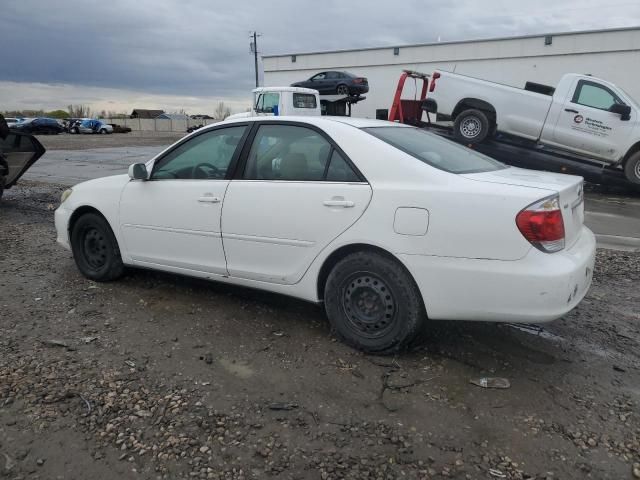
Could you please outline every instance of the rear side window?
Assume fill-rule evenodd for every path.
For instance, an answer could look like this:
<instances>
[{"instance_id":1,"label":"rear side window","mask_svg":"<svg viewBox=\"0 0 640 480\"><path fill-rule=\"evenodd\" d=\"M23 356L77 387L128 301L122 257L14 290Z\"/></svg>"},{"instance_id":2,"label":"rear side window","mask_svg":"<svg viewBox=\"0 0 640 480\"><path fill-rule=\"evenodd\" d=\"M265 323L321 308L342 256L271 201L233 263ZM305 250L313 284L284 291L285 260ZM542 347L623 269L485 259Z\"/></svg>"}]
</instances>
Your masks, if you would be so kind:
<instances>
[{"instance_id":1,"label":"rear side window","mask_svg":"<svg viewBox=\"0 0 640 480\"><path fill-rule=\"evenodd\" d=\"M317 107L316 96L312 94L294 93L293 96L293 103L295 108L307 108L314 109Z\"/></svg>"},{"instance_id":2,"label":"rear side window","mask_svg":"<svg viewBox=\"0 0 640 480\"><path fill-rule=\"evenodd\" d=\"M327 174L326 180L336 182L359 182L360 180L358 176L340 154L334 150L332 154Z\"/></svg>"},{"instance_id":3,"label":"rear side window","mask_svg":"<svg viewBox=\"0 0 640 480\"><path fill-rule=\"evenodd\" d=\"M479 153L418 128L396 126L398 127L376 127L364 128L363 130L381 140L433 167L455 174L473 173L493 171L506 168L504 164Z\"/></svg>"}]
</instances>

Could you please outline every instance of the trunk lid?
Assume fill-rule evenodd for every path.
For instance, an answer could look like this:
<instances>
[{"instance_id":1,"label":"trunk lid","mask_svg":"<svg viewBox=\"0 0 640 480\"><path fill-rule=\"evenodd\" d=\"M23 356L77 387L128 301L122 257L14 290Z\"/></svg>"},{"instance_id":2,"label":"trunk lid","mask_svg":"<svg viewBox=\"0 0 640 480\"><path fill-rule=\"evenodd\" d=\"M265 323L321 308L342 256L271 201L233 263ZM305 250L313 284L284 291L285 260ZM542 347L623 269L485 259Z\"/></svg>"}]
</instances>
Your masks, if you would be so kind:
<instances>
[{"instance_id":1,"label":"trunk lid","mask_svg":"<svg viewBox=\"0 0 640 480\"><path fill-rule=\"evenodd\" d=\"M560 205L563 217L565 232L565 248L569 248L578 240L584 221L584 207L583 178L578 176L509 167L505 169L489 172L466 174L460 176L477 181L526 187L540 189L540 199L555 193L559 194ZM528 206L523 204L522 208Z\"/></svg>"}]
</instances>

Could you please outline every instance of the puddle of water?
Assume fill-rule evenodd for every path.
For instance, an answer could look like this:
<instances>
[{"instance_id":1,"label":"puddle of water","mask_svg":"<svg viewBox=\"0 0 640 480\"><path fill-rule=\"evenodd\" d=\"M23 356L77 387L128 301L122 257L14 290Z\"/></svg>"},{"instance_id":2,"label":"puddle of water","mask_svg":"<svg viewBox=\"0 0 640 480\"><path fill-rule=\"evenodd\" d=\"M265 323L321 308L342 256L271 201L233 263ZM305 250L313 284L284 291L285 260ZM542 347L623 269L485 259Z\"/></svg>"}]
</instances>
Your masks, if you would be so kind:
<instances>
[{"instance_id":1,"label":"puddle of water","mask_svg":"<svg viewBox=\"0 0 640 480\"><path fill-rule=\"evenodd\" d=\"M221 358L219 361L222 367L230 373L242 379L247 379L254 375L255 372L248 366L244 364L235 362L224 358Z\"/></svg>"}]
</instances>

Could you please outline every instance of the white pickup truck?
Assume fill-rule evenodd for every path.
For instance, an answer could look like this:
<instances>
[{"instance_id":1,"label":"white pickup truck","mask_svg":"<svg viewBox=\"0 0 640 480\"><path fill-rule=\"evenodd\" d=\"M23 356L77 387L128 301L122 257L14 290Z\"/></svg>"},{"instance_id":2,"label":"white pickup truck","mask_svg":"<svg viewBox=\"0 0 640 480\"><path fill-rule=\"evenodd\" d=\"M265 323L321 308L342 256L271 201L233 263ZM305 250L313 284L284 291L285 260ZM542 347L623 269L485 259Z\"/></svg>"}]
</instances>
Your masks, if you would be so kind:
<instances>
[{"instance_id":1,"label":"white pickup truck","mask_svg":"<svg viewBox=\"0 0 640 480\"><path fill-rule=\"evenodd\" d=\"M623 168L626 178L633 183L640 184L640 106L619 87L611 83L588 75L565 74L555 88L529 82L523 89L440 70L433 73L427 100L422 107L427 111L438 115L438 120L453 120L454 135L460 140L470 143L479 143L498 131Z\"/></svg>"},{"instance_id":2,"label":"white pickup truck","mask_svg":"<svg viewBox=\"0 0 640 480\"><path fill-rule=\"evenodd\" d=\"M298 87L261 87L253 90L252 91L254 97L251 111L230 115L226 120L241 118L259 116L285 116L321 116L321 108L318 90Z\"/></svg>"}]
</instances>

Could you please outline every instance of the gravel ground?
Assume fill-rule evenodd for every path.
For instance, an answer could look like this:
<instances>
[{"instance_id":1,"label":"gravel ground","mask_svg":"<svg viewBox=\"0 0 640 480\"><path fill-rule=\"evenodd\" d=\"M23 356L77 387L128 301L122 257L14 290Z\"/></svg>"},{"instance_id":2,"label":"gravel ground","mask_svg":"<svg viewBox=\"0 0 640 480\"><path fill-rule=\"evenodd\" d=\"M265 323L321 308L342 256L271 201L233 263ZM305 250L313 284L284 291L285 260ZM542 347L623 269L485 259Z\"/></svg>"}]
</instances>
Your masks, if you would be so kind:
<instances>
[{"instance_id":1,"label":"gravel ground","mask_svg":"<svg viewBox=\"0 0 640 480\"><path fill-rule=\"evenodd\" d=\"M0 210L0 478L81 479L91 478L348 479L613 479L640 478L639 360L640 255L599 250L593 287L583 303L564 318L544 327L435 322L426 344L398 357L373 357L352 350L331 338L322 308L275 295L146 271L132 271L121 281L98 285L79 276L70 254L56 245L52 214L62 187L26 182L8 191ZM486 376L507 378L512 386L506 390L482 389L469 381Z\"/></svg>"},{"instance_id":2,"label":"gravel ground","mask_svg":"<svg viewBox=\"0 0 640 480\"><path fill-rule=\"evenodd\" d=\"M38 135L37 138L47 150L81 150L99 148L134 146L157 146L170 145L187 134L185 133L159 132L132 132L125 134L95 135L81 134Z\"/></svg>"}]
</instances>

